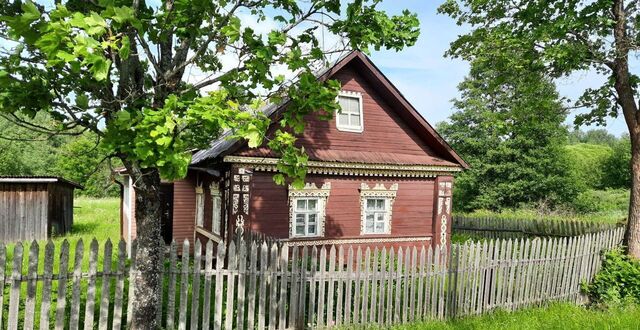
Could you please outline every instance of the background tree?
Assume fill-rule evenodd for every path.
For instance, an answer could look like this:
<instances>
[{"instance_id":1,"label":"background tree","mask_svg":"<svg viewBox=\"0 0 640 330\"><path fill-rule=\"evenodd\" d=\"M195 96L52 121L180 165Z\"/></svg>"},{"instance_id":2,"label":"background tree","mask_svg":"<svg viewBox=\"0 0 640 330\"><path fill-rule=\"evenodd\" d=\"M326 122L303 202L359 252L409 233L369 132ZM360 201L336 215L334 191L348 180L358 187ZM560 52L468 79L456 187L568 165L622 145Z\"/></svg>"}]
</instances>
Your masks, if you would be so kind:
<instances>
[{"instance_id":1,"label":"background tree","mask_svg":"<svg viewBox=\"0 0 640 330\"><path fill-rule=\"evenodd\" d=\"M440 123L439 130L447 141L471 164L471 168L458 176L456 180L456 207L460 210L488 209L495 210L542 202L558 205L574 198L578 190L569 174L568 160L564 155L563 146L566 142L567 132L563 125L566 115L553 84L541 76L522 75L512 68L495 66L489 59L477 59L471 63L470 75L459 85L461 97L453 101L457 111L450 118L450 123Z\"/></svg>"},{"instance_id":2,"label":"background tree","mask_svg":"<svg viewBox=\"0 0 640 330\"><path fill-rule=\"evenodd\" d=\"M613 147L613 151L609 157L604 160L603 165L603 181L606 183L606 187L613 188L625 188L627 189L631 187L632 179L632 174L630 165L631 155L630 151L631 145L629 138L624 135Z\"/></svg>"},{"instance_id":3,"label":"background tree","mask_svg":"<svg viewBox=\"0 0 640 330\"><path fill-rule=\"evenodd\" d=\"M520 58L526 65L527 70L539 72L551 78L563 76L582 70L594 70L607 78L600 88L587 89L577 102L577 106L588 106L592 111L577 117L576 123L605 123L605 117L623 115L630 134L632 179L629 213L625 241L629 253L640 259L640 117L636 93L640 79L630 70L629 61L630 56L636 56L639 49L638 39L640 35L640 7L635 0L598 0L587 2L578 1L550 0L447 0L438 10L457 20L458 24L469 24L472 32L461 36L451 44L449 55L470 60L480 57L493 56L509 49L532 49ZM495 56L496 60L506 63L512 60L501 56Z\"/></svg>"},{"instance_id":4,"label":"background tree","mask_svg":"<svg viewBox=\"0 0 640 330\"><path fill-rule=\"evenodd\" d=\"M617 137L610 133L605 129L592 129L585 131L576 128L569 133L569 143L572 144L583 143L597 145L604 145L612 147L617 143L618 139Z\"/></svg>"},{"instance_id":5,"label":"background tree","mask_svg":"<svg viewBox=\"0 0 640 330\"><path fill-rule=\"evenodd\" d=\"M0 106L3 116L29 126L15 114L31 117L39 112L47 112L57 121L56 132L70 129L91 131L99 137L109 154L120 159L133 179L136 193L137 249L136 261L139 272L135 276L134 324L136 328L154 329L161 260L159 187L161 176L170 179L184 177L190 160L190 149L205 147L223 131L230 130L234 137L247 138L250 147L261 144L268 121L259 110L261 104L288 101L288 109L280 122L284 128L269 142L269 146L281 154L279 183L288 175L299 185L304 177L305 154L295 146L295 134L304 131L304 115L319 111L330 116L337 108L335 99L340 86L336 81L317 81L313 72L326 64L329 54L339 53L351 48L367 51L369 47L399 50L415 42L419 34L417 16L407 11L394 17L376 9L381 0L356 0L346 5L337 0L316 0L305 2L290 0L169 0L148 3L142 0L55 1L55 8L19 1L9 3L3 0L0 33L10 47L0 54ZM323 48L318 36L321 28L345 41L329 49ZM267 21L275 27L264 33L257 32L248 22L264 25ZM197 77L191 80L192 69Z\"/></svg>"}]
</instances>

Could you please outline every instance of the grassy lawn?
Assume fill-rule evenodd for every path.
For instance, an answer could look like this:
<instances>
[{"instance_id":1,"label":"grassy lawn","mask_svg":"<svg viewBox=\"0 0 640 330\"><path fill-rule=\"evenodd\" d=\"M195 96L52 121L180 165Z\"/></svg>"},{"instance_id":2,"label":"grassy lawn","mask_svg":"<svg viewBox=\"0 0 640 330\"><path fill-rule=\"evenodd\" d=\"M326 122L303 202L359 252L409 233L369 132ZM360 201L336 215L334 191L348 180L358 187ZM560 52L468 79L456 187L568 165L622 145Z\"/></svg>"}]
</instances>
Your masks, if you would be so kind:
<instances>
[{"instance_id":1,"label":"grassy lawn","mask_svg":"<svg viewBox=\"0 0 640 330\"><path fill-rule=\"evenodd\" d=\"M70 257L69 268L72 269L76 246L78 241L82 238L84 245L84 269L88 268L89 251L91 240L96 237L100 245L99 260L99 266L101 269L103 258L103 252L104 244L108 238L112 240L114 260L117 255L117 245L120 238L119 209L119 199L115 198L95 199L96 198L78 197L74 203L74 223L71 232L63 236L52 237L52 241L55 245L54 260L54 271L58 272L58 264L61 246L65 238L70 244ZM39 271L41 272L44 267L44 256L46 241L39 242ZM25 271L28 264L28 257L30 244L24 244L24 254L23 268ZM7 255L9 259L13 259L13 253L15 244L7 244ZM12 264L8 263L7 268L8 272L12 268Z\"/></svg>"},{"instance_id":2,"label":"grassy lawn","mask_svg":"<svg viewBox=\"0 0 640 330\"><path fill-rule=\"evenodd\" d=\"M604 311L600 310L594 310L566 303L556 303L544 308L532 308L510 313L501 311L481 316L464 318L445 322L434 322L417 323L393 327L393 329L493 329L511 329L515 330L538 329L640 329L640 306L631 306L623 308L616 308Z\"/></svg>"}]
</instances>

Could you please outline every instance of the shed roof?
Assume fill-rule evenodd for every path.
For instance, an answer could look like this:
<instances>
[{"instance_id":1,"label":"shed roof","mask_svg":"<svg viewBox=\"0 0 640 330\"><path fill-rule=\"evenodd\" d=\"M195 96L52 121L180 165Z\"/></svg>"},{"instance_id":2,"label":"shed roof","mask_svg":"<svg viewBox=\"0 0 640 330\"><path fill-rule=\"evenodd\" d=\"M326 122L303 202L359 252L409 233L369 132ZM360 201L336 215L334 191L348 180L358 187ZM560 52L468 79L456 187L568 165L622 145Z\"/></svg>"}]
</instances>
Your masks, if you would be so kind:
<instances>
[{"instance_id":1,"label":"shed roof","mask_svg":"<svg viewBox=\"0 0 640 330\"><path fill-rule=\"evenodd\" d=\"M75 182L56 176L0 176L0 183L57 183L69 185L75 188L84 189L83 186Z\"/></svg>"}]
</instances>

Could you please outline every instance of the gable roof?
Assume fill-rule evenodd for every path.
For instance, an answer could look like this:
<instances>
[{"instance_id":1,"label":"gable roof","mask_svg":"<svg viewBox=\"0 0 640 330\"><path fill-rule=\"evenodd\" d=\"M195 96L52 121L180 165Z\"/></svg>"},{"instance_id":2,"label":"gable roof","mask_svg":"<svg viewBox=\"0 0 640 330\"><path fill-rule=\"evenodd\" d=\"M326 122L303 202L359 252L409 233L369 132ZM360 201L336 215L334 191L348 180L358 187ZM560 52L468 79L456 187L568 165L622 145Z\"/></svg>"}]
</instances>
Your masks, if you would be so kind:
<instances>
[{"instance_id":1,"label":"gable roof","mask_svg":"<svg viewBox=\"0 0 640 330\"><path fill-rule=\"evenodd\" d=\"M22 176L0 176L0 183L54 183L58 183L68 185L78 189L83 189L85 188L81 185L72 181L56 176L34 176L24 175Z\"/></svg>"},{"instance_id":2,"label":"gable roof","mask_svg":"<svg viewBox=\"0 0 640 330\"><path fill-rule=\"evenodd\" d=\"M437 162L431 165L456 165L465 168L470 167L434 129L366 55L359 51L352 51L338 60L331 66L317 74L318 79L322 81L329 79L347 65L354 65L358 68L358 72L376 85L379 93L394 104L398 114L403 120L444 159L439 160L430 156ZM196 152L192 158L192 164L196 164L201 162L230 154L246 145L246 141L240 141L236 139L228 139L229 133L225 133L218 140L213 141L210 148ZM287 105L286 101L278 105L272 105L264 109L265 114L273 118ZM364 156L361 161L379 163L378 159ZM411 164L425 161L416 159L399 163Z\"/></svg>"}]
</instances>

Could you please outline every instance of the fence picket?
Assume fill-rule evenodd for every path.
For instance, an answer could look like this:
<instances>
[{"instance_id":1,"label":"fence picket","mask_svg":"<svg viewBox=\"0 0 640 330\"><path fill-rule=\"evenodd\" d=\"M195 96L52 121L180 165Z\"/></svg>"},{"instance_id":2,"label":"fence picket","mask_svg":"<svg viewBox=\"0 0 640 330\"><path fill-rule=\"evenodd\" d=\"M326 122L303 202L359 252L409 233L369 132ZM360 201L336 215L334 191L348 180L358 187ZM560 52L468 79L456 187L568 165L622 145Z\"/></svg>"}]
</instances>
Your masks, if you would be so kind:
<instances>
[{"instance_id":1,"label":"fence picket","mask_svg":"<svg viewBox=\"0 0 640 330\"><path fill-rule=\"evenodd\" d=\"M133 240L130 246L131 252L131 263L129 269L129 274L127 307L126 312L126 328L128 329L132 327L133 317L133 305L135 298L135 276L137 267L136 263L137 253L137 241Z\"/></svg>"},{"instance_id":2,"label":"fence picket","mask_svg":"<svg viewBox=\"0 0 640 330\"><path fill-rule=\"evenodd\" d=\"M67 283L67 279L69 256L69 251L70 247L69 242L65 239L62 244L60 252L59 261L58 291L57 295L56 310L56 318L55 329L62 329L65 327L66 293Z\"/></svg>"},{"instance_id":3,"label":"fence picket","mask_svg":"<svg viewBox=\"0 0 640 330\"><path fill-rule=\"evenodd\" d=\"M259 262L260 264L260 271L261 277L259 289L258 300L258 329L264 329L265 327L266 309L265 311L266 305L267 283L266 279L268 260L268 247L266 242L263 242L261 246L260 258Z\"/></svg>"},{"instance_id":4,"label":"fence picket","mask_svg":"<svg viewBox=\"0 0 640 330\"><path fill-rule=\"evenodd\" d=\"M204 277L203 292L202 323L202 329L210 329L211 304L211 292L213 265L213 240L207 240L205 251L205 260Z\"/></svg>"},{"instance_id":5,"label":"fence picket","mask_svg":"<svg viewBox=\"0 0 640 330\"><path fill-rule=\"evenodd\" d=\"M100 304L99 308L100 312L99 317L99 330L106 330L108 326L108 319L110 299L110 284L111 278L112 248L112 244L110 239L108 239L105 244L104 249L103 265L102 284L100 294Z\"/></svg>"},{"instance_id":6,"label":"fence picket","mask_svg":"<svg viewBox=\"0 0 640 330\"><path fill-rule=\"evenodd\" d=\"M33 329L34 325L36 286L37 282L36 281L38 264L39 246L36 241L32 241L29 250L27 281L27 298L25 304L25 314L23 328L29 330Z\"/></svg>"},{"instance_id":7,"label":"fence picket","mask_svg":"<svg viewBox=\"0 0 640 330\"><path fill-rule=\"evenodd\" d=\"M500 239L454 245L420 248L411 246L394 250L357 246L357 254L350 245L346 256L342 246L312 246L310 256L307 248L297 249L262 236L255 236L261 241L241 240L218 244L213 270L214 246L209 240L203 257L200 241L195 242L192 264L189 253L183 253L181 263L177 262L177 245L173 242L169 249L169 266L163 270L163 282L167 287L166 308L157 314L166 328L191 329L204 328L273 329L368 325L384 327L431 318L438 319L474 314L498 308L510 309L557 300L580 302L584 300L579 291L579 284L590 280L601 265L601 252L617 246L622 239L623 229L606 229L598 232L568 237ZM42 274L38 273L39 247L37 242L30 243L26 273L22 273L26 257L22 243L15 244L10 277L6 275L4 265L8 263L5 247L0 243L0 286L10 282L8 307L2 308L4 291L0 289L0 311L8 329L30 329L39 324L41 329L50 329L50 315L55 314L55 329L77 329L82 321L85 329L117 329L130 327L136 262L126 269L126 243L121 240L118 245L117 266L113 266L113 244L105 241L102 267L98 262L99 244L94 238L91 243L87 262L84 258L84 242L80 240L76 243L72 276L68 276L69 262L69 243L64 241L60 250L58 274L54 274L54 245L49 241L45 247ZM590 228L578 223L554 224L538 221L535 226L521 220L518 225L528 230L574 234ZM125 325L123 309L125 276L129 276L129 294ZM483 217L483 225L499 228L501 222ZM182 264L179 288L177 287L177 264ZM182 251L190 251L189 241L184 241ZM69 286L71 299L66 301ZM50 297L55 289L57 298ZM135 261L135 242L132 246Z\"/></svg>"},{"instance_id":8,"label":"fence picket","mask_svg":"<svg viewBox=\"0 0 640 330\"><path fill-rule=\"evenodd\" d=\"M177 256L177 243L173 239L170 245L169 260L169 272L168 277L167 300L166 325L167 329L174 329L175 327L174 321L175 315L176 290Z\"/></svg>"},{"instance_id":9,"label":"fence picket","mask_svg":"<svg viewBox=\"0 0 640 330\"><path fill-rule=\"evenodd\" d=\"M338 251L338 261L337 266L338 270L337 277L338 277L337 282L336 312L335 323L338 326L342 324L343 314L343 305L344 307L343 292L344 294L343 288L345 284L344 276L345 276L344 268L345 266L344 253L344 249L343 245L340 245Z\"/></svg>"},{"instance_id":10,"label":"fence picket","mask_svg":"<svg viewBox=\"0 0 640 330\"><path fill-rule=\"evenodd\" d=\"M328 289L327 294L327 313L326 324L329 326L333 326L335 323L333 313L334 309L334 305L335 275L337 274L336 269L336 252L335 245L332 245L330 249L329 258L329 267L328 276L326 277Z\"/></svg>"},{"instance_id":11,"label":"fence picket","mask_svg":"<svg viewBox=\"0 0 640 330\"><path fill-rule=\"evenodd\" d=\"M271 243L271 250L269 258L269 275L268 280L269 298L268 302L269 310L268 329L273 330L276 328L277 312L277 291L278 283L277 279L278 263L278 247L276 243Z\"/></svg>"},{"instance_id":12,"label":"fence picket","mask_svg":"<svg viewBox=\"0 0 640 330\"><path fill-rule=\"evenodd\" d=\"M300 273L298 256L300 251L297 246L294 246L292 250L292 263L291 278L290 282L291 284L291 293L289 297L289 313L288 324L289 328L295 328L296 325L297 313L299 305L297 299L298 295L299 281L299 271Z\"/></svg>"},{"instance_id":13,"label":"fence picket","mask_svg":"<svg viewBox=\"0 0 640 330\"><path fill-rule=\"evenodd\" d=\"M244 329L245 311L245 296L246 292L245 288L246 284L246 274L247 266L246 268L247 258L247 246L245 240L239 240L239 252L237 260L238 260L238 289L237 316L237 322L236 320L237 328ZM209 267L207 268L210 272L211 264L209 261ZM203 329L207 329L209 327L203 325Z\"/></svg>"},{"instance_id":14,"label":"fence picket","mask_svg":"<svg viewBox=\"0 0 640 330\"><path fill-rule=\"evenodd\" d=\"M112 330L117 330L121 329L122 312L123 304L124 283L125 273L126 249L126 245L125 241L121 239L118 244L118 262L117 269L116 284L114 296L113 319L112 326Z\"/></svg>"},{"instance_id":15,"label":"fence picket","mask_svg":"<svg viewBox=\"0 0 640 330\"><path fill-rule=\"evenodd\" d=\"M45 246L44 260L43 279L42 298L40 308L40 330L49 329L49 321L51 301L51 290L53 274L54 252L55 247L52 241L50 239ZM0 288L4 288L1 277L4 270L4 264L2 254L2 246L0 246L0 269ZM0 306L2 306L2 302L0 297ZM2 328L1 324L0 320L0 329ZM2 318L1 313L0 314L0 319Z\"/></svg>"},{"instance_id":16,"label":"fence picket","mask_svg":"<svg viewBox=\"0 0 640 330\"><path fill-rule=\"evenodd\" d=\"M216 264L215 284L214 313L213 329L217 330L222 328L223 295L224 275L221 273L224 267L224 263L226 250L226 246L224 241L219 242L217 247Z\"/></svg>"},{"instance_id":17,"label":"fence picket","mask_svg":"<svg viewBox=\"0 0 640 330\"><path fill-rule=\"evenodd\" d=\"M235 298L235 275L237 272L237 257L235 241L230 241L228 250L227 255L227 269L228 271L226 291L226 302L225 329L232 329L233 327L234 306L235 306L234 300Z\"/></svg>"},{"instance_id":18,"label":"fence picket","mask_svg":"<svg viewBox=\"0 0 640 330\"><path fill-rule=\"evenodd\" d=\"M287 273L289 273L288 267L289 263L288 261L289 251L287 246L282 246L280 253L279 267L280 279L280 290L278 296L278 317L279 315L278 324L278 329L285 329L286 325L287 316L286 295L287 297L288 278ZM240 293L237 297L241 297Z\"/></svg>"},{"instance_id":19,"label":"fence picket","mask_svg":"<svg viewBox=\"0 0 640 330\"><path fill-rule=\"evenodd\" d=\"M346 282L345 301L344 324L351 324L352 304L352 292L354 273L353 274L354 260L354 254L353 247L349 246L347 262L347 277Z\"/></svg>"},{"instance_id":20,"label":"fence picket","mask_svg":"<svg viewBox=\"0 0 640 330\"><path fill-rule=\"evenodd\" d=\"M80 297L80 287L82 275L82 264L84 248L84 244L81 238L76 244L76 248L74 264L73 277L72 294L72 298L70 318L70 324L69 326L70 330L77 330L79 325Z\"/></svg>"},{"instance_id":21,"label":"fence picket","mask_svg":"<svg viewBox=\"0 0 640 330\"><path fill-rule=\"evenodd\" d=\"M187 323L187 298L188 294L189 270L189 257L190 245L189 241L185 239L183 242L182 255L180 286L179 308L178 323L178 329L182 330L186 329Z\"/></svg>"},{"instance_id":22,"label":"fence picket","mask_svg":"<svg viewBox=\"0 0 640 330\"><path fill-rule=\"evenodd\" d=\"M384 325L384 317L385 295L385 289L388 283L386 283L387 277L387 267L386 263L387 259L387 250L384 246L381 251L380 258L379 274L378 297L377 323L380 328Z\"/></svg>"},{"instance_id":23,"label":"fence picket","mask_svg":"<svg viewBox=\"0 0 640 330\"><path fill-rule=\"evenodd\" d=\"M325 277L327 273L326 270L326 266L327 254L325 246L322 246L320 250L320 255L318 277L318 289L317 294L318 300L316 316L317 318L317 327L324 327L325 323Z\"/></svg>"},{"instance_id":24,"label":"fence picket","mask_svg":"<svg viewBox=\"0 0 640 330\"><path fill-rule=\"evenodd\" d=\"M200 240L196 238L194 247L193 256L192 284L191 305L190 325L190 329L197 329L199 324L199 312L200 290L200 278L202 266L201 260L202 248L202 244Z\"/></svg>"}]
</instances>

